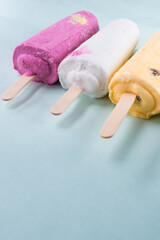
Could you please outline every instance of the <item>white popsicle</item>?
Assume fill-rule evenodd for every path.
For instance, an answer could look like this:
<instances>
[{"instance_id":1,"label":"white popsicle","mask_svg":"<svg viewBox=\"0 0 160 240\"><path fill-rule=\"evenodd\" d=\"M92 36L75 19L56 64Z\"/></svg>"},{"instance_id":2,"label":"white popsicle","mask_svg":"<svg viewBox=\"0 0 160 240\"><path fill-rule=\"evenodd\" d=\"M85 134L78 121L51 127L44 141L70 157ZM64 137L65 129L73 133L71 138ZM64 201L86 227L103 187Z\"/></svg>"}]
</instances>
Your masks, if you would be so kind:
<instances>
[{"instance_id":1,"label":"white popsicle","mask_svg":"<svg viewBox=\"0 0 160 240\"><path fill-rule=\"evenodd\" d=\"M63 88L68 89L73 86L79 88L84 94L94 98L100 98L104 96L108 93L108 84L110 80L113 75L128 59L131 55L139 39L139 31L137 25L132 21L128 19L121 18L113 21L107 25L101 30L81 45L64 59L60 64L58 69L59 79L61 84ZM51 113L56 115L63 113L64 109L66 110L69 105L73 102L72 99L69 101L58 101L51 109ZM70 92L69 90L70 98L72 98L71 90ZM62 107L63 103L65 106ZM68 94L66 92L65 96ZM75 97L75 94L72 95Z\"/></svg>"}]
</instances>

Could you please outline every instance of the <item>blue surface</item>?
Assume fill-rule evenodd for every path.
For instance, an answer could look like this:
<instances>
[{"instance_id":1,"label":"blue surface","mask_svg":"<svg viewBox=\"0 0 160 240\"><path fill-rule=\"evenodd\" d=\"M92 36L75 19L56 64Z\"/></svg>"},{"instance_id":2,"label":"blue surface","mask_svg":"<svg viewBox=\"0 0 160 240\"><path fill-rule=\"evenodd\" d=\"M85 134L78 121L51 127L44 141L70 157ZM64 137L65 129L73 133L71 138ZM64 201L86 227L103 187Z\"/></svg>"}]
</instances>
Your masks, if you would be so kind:
<instances>
[{"instance_id":1,"label":"blue surface","mask_svg":"<svg viewBox=\"0 0 160 240\"><path fill-rule=\"evenodd\" d=\"M31 83L20 95L11 102L0 102L0 124L1 128L0 135L0 240L106 240L160 240L160 229L159 225L160 219L160 148L159 144L160 128L160 115L148 120L136 119L129 115L125 119L114 138L107 140L99 138L99 132L104 122L114 106L107 98L96 100L81 95L64 115L56 117L52 116L49 111L51 106L64 92L58 82L53 86L49 86L39 83ZM33 35L58 20L74 12L85 9L94 13L98 18L101 27L113 19L119 17L128 17L135 21L139 26L141 33L141 38L138 48L160 27L160 1L143 1L139 0L129 1L121 1L115 0L109 1L83 0L79 1L69 0L50 0L46 1L30 0L0 0L0 54L1 58L0 79L0 91L1 95L18 77L18 73L12 69L12 54L15 47L18 43Z\"/></svg>"}]
</instances>

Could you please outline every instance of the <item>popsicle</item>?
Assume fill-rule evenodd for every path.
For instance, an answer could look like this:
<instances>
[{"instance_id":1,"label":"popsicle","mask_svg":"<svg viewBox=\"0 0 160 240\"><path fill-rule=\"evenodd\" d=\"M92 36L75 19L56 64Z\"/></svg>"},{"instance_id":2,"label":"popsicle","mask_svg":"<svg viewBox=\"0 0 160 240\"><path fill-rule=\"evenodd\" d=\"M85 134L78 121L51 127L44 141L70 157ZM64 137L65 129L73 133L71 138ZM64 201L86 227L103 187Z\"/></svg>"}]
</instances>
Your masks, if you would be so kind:
<instances>
[{"instance_id":1,"label":"popsicle","mask_svg":"<svg viewBox=\"0 0 160 240\"><path fill-rule=\"evenodd\" d=\"M115 74L111 80L109 87L109 97L113 103L118 104L104 125L101 131L100 135L105 138L113 136L118 128L121 122L127 113L129 111L133 116L141 118L148 119L152 116L156 114L160 113L160 29L146 42L142 48L135 53L129 61L125 63L121 69Z\"/></svg>"},{"instance_id":2,"label":"popsicle","mask_svg":"<svg viewBox=\"0 0 160 240\"><path fill-rule=\"evenodd\" d=\"M69 89L56 104L53 105L51 109L51 114L58 115L64 112L77 97L83 92L84 94L94 98L100 98L106 95L108 91L108 83L115 72L125 63L132 53L139 39L139 31L137 25L129 19L121 18L112 21L101 30L85 42L79 46L76 50L69 54L60 64L58 69L59 79L61 84L64 89Z\"/></svg>"},{"instance_id":3,"label":"popsicle","mask_svg":"<svg viewBox=\"0 0 160 240\"><path fill-rule=\"evenodd\" d=\"M57 69L60 62L71 52L76 48L83 42L89 38L99 30L98 22L96 18L92 13L85 11L80 11L65 18L52 25L39 33L18 45L15 49L13 55L13 62L15 70L17 70L22 77L5 92L2 96L2 100L10 100L16 96L31 80L43 82L47 84L53 84L58 78Z\"/></svg>"}]
</instances>

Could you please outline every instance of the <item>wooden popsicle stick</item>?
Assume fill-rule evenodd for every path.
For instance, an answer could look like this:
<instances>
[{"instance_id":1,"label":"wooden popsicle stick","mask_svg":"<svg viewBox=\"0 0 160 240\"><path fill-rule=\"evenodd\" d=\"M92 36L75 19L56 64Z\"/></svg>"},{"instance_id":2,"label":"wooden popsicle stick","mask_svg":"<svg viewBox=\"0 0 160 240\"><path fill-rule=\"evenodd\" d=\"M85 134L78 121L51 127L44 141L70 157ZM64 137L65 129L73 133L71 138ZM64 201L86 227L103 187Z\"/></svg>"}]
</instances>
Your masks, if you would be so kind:
<instances>
[{"instance_id":1,"label":"wooden popsicle stick","mask_svg":"<svg viewBox=\"0 0 160 240\"><path fill-rule=\"evenodd\" d=\"M32 76L26 76L24 73L15 83L2 94L2 100L7 101L11 100L12 99L27 85L36 77L36 75Z\"/></svg>"},{"instance_id":2,"label":"wooden popsicle stick","mask_svg":"<svg viewBox=\"0 0 160 240\"><path fill-rule=\"evenodd\" d=\"M66 93L51 107L51 113L54 115L59 115L63 113L72 103L83 91L83 89L75 86L76 85L72 85Z\"/></svg>"},{"instance_id":3,"label":"wooden popsicle stick","mask_svg":"<svg viewBox=\"0 0 160 240\"><path fill-rule=\"evenodd\" d=\"M136 96L135 94L129 93L124 93L114 109L103 126L100 132L100 136L103 138L109 138L113 136L117 130L120 124L128 112L135 100Z\"/></svg>"}]
</instances>

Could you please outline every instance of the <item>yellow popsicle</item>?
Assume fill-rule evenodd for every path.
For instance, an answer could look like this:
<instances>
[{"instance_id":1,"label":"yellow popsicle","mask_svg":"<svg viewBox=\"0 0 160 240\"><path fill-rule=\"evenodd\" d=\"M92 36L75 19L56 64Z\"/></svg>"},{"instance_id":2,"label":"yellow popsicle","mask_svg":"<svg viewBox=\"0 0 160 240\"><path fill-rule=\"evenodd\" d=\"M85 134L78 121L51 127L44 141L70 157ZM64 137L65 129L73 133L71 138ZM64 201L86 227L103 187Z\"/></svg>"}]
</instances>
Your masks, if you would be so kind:
<instances>
[{"instance_id":1,"label":"yellow popsicle","mask_svg":"<svg viewBox=\"0 0 160 240\"><path fill-rule=\"evenodd\" d=\"M109 97L113 103L117 104L120 99L124 93L134 93L137 97L129 111L132 115L136 117L148 119L152 116L156 114L160 113L160 29L147 41L141 49L137 51L135 55L126 63L123 66L117 73L113 76L109 85Z\"/></svg>"}]
</instances>

